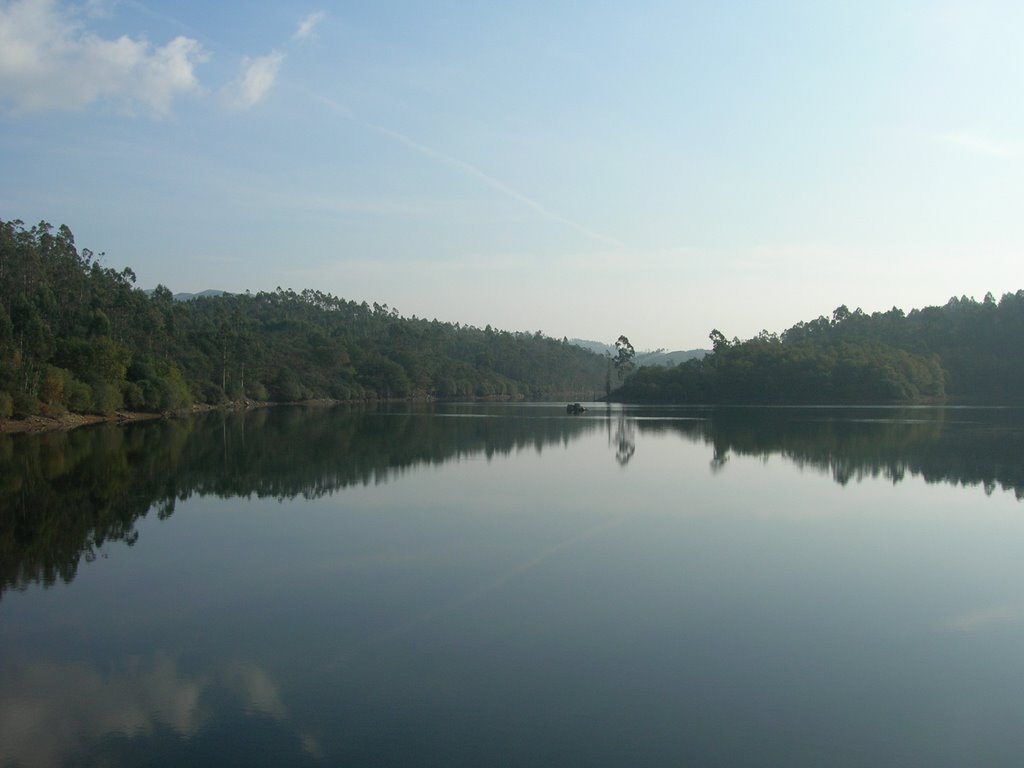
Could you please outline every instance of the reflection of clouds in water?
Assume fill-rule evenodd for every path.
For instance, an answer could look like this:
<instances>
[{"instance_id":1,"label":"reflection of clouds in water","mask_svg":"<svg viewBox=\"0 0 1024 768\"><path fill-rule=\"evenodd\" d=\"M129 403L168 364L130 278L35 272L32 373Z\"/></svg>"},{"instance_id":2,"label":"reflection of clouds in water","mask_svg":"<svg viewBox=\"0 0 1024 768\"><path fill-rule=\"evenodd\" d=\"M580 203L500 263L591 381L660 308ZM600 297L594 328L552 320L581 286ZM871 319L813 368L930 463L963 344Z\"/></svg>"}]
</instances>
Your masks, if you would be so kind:
<instances>
[{"instance_id":1,"label":"reflection of clouds in water","mask_svg":"<svg viewBox=\"0 0 1024 768\"><path fill-rule=\"evenodd\" d=\"M286 713L275 684L261 669L251 665L235 664L228 668L222 675L222 680L228 689L238 695L245 704L247 711L268 715L280 719L286 718Z\"/></svg>"},{"instance_id":2,"label":"reflection of clouds in water","mask_svg":"<svg viewBox=\"0 0 1024 768\"><path fill-rule=\"evenodd\" d=\"M238 698L247 712L285 719L286 712L275 684L259 667L235 663L219 674L186 675L179 671L175 659L162 654L149 662L132 660L109 672L80 664L29 663L19 668L3 670L4 684L0 692L0 764L46 766L63 764L70 758L88 748L92 742L112 733L131 737L150 735L160 727L169 728L186 737L194 734L210 720L213 712L203 712L203 694L214 687L223 688Z\"/></svg>"},{"instance_id":3,"label":"reflection of clouds in water","mask_svg":"<svg viewBox=\"0 0 1024 768\"><path fill-rule=\"evenodd\" d=\"M946 631L954 632L975 632L988 630L1008 625L1024 623L1024 605L1004 605L995 606L952 617L945 624Z\"/></svg>"}]
</instances>

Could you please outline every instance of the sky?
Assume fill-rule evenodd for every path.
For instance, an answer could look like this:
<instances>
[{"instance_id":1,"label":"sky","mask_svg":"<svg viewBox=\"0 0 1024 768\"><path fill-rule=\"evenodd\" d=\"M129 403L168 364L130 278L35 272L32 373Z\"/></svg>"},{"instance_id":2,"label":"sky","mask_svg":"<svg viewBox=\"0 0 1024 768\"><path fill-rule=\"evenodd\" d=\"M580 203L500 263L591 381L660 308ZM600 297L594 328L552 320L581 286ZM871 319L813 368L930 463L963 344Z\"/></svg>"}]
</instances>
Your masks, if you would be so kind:
<instances>
[{"instance_id":1,"label":"sky","mask_svg":"<svg viewBox=\"0 0 1024 768\"><path fill-rule=\"evenodd\" d=\"M638 350L707 347L711 328L742 339L828 314L842 303L869 312L943 304L952 296L998 296L1024 288L1024 97L1024 4L1015 1L703 2L474 2L373 0L331 3L0 0L0 219L69 225L79 246L101 253L106 267L133 267L140 287L168 286L173 292L317 289L348 299L386 304L409 316L611 342L624 333Z\"/></svg>"}]
</instances>

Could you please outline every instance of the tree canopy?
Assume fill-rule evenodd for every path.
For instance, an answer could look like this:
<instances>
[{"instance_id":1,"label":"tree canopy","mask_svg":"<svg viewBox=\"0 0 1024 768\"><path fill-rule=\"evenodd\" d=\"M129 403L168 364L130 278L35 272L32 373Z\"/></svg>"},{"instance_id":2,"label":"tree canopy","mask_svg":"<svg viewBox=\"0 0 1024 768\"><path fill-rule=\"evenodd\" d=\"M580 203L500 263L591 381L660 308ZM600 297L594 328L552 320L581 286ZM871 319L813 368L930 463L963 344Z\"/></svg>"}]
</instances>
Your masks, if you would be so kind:
<instances>
[{"instance_id":1,"label":"tree canopy","mask_svg":"<svg viewBox=\"0 0 1024 768\"><path fill-rule=\"evenodd\" d=\"M403 316L388 305L359 303L314 290L228 294L177 301L165 285L148 292L136 288L134 271L105 267L101 255L77 247L68 227L0 220L0 418L71 411L109 414L121 408L163 412L199 403L216 404L243 399L289 401L323 398L354 400L409 398L585 398L611 389L611 367L626 381L608 397L627 402L692 403L846 403L935 401L1015 403L1024 399L1024 291L983 299L953 298L943 307L868 313L845 306L777 334L764 331L749 340L729 339L717 328L711 332L712 354L669 368L635 368L635 353L628 337L619 336L614 359L538 332L513 332Z\"/></svg>"},{"instance_id":2,"label":"tree canopy","mask_svg":"<svg viewBox=\"0 0 1024 768\"><path fill-rule=\"evenodd\" d=\"M149 411L174 410L195 403L215 404L242 399L292 401L320 398L355 400L394 398L531 398L592 396L604 387L606 360L595 353L538 332L510 332L400 315L387 305L351 302L317 290L288 290L207 297L178 302L164 285L148 293L136 287L132 269L108 269L92 251L77 248L71 230L44 222L29 228L20 221L0 221L0 418L68 410L108 414L122 408Z\"/></svg>"},{"instance_id":3,"label":"tree canopy","mask_svg":"<svg viewBox=\"0 0 1024 768\"><path fill-rule=\"evenodd\" d=\"M796 324L779 335L763 331L753 339L729 341L717 328L710 333L713 352L701 360L689 360L673 368L640 368L610 397L616 401L646 403L875 403L949 400L966 403L1018 403L1024 398L1024 290L1006 294L997 302L990 293L981 301L965 297L951 299L946 305L905 312L897 308L869 314L840 305L830 316Z\"/></svg>"}]
</instances>

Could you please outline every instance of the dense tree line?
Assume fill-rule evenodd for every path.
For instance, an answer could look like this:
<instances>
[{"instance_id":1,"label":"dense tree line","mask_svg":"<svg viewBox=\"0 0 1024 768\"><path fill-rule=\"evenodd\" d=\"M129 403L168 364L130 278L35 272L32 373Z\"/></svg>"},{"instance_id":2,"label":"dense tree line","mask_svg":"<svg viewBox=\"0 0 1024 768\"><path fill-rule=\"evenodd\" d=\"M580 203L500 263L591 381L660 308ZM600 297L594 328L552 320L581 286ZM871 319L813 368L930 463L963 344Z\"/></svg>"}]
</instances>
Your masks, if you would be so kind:
<instances>
[{"instance_id":1,"label":"dense tree line","mask_svg":"<svg viewBox=\"0 0 1024 768\"><path fill-rule=\"evenodd\" d=\"M77 249L70 229L44 223L28 228L20 221L0 222L0 417L72 411L108 414L122 408L165 412L197 403L216 404L244 399L288 401L311 399L542 397L591 395L604 389L607 360L582 348L535 333L511 332L401 316L386 305L358 303L313 290L204 297L185 302L175 301L170 290L162 286L149 293L136 287L132 269L108 269L89 249Z\"/></svg>"},{"instance_id":2,"label":"dense tree line","mask_svg":"<svg viewBox=\"0 0 1024 768\"><path fill-rule=\"evenodd\" d=\"M899 309L869 314L841 306L828 318L822 316L810 322L801 322L779 335L765 331L753 339L728 341L720 331L711 331L712 353L701 360L689 360L673 368L640 368L611 397L622 402L659 403L872 403L950 400L957 402L1016 403L1024 398L1024 290L1006 294L997 302L990 293L981 302L965 297L951 299L945 306L913 310L908 314Z\"/></svg>"}]
</instances>

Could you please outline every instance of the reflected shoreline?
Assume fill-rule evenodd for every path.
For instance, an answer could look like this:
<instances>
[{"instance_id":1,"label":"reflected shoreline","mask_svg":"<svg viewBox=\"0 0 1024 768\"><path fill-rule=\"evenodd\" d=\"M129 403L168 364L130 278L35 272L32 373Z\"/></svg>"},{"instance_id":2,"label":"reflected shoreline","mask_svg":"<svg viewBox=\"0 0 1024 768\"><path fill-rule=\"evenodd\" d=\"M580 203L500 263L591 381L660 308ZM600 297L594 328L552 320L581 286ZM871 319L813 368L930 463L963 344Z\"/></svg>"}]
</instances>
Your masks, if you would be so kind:
<instances>
[{"instance_id":1,"label":"reflected shoreline","mask_svg":"<svg viewBox=\"0 0 1024 768\"><path fill-rule=\"evenodd\" d=\"M723 472L732 456L780 456L797 466L827 473L836 483L882 478L897 484L908 476L921 476L926 482L981 487L989 494L999 487L1024 499L1024 429L1021 410L957 408L627 408L597 405L582 416L567 416L559 404L472 404L461 405L297 407L203 414L189 418L30 435L0 435L0 591L73 581L81 560L91 561L107 541L135 542L135 522L153 511L160 520L172 516L177 502L196 496L316 499L353 486L380 485L419 467L484 457L489 461L523 450L567 449L578 438L599 430L606 432L611 459L624 469L642 453L645 436L666 435L710 447L709 471Z\"/></svg>"}]
</instances>

